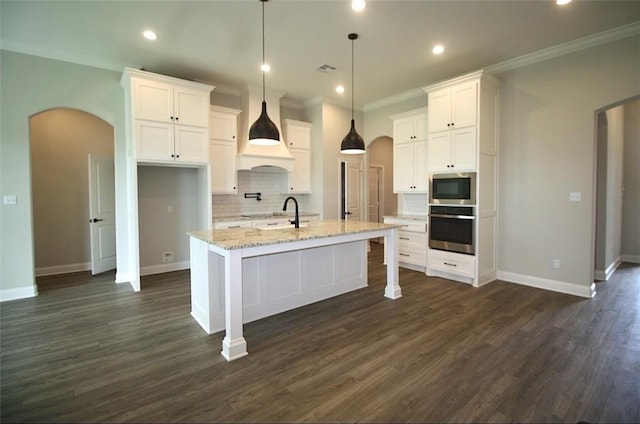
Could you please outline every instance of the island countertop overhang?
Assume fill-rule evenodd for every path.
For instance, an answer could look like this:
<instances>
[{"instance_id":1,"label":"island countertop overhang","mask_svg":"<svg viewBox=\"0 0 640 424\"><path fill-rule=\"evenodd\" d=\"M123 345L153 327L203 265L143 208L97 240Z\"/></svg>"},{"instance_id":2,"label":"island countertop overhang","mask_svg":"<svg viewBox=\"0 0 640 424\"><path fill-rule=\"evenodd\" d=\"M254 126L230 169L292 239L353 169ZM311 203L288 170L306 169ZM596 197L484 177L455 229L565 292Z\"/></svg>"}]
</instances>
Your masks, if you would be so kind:
<instances>
[{"instance_id":1,"label":"island countertop overhang","mask_svg":"<svg viewBox=\"0 0 640 424\"><path fill-rule=\"evenodd\" d=\"M240 228L207 230L189 231L188 235L224 250L232 250L309 240L385 230L402 227L399 225L364 221L346 220L328 220L324 221L311 222L309 226L297 229L293 228L276 229L267 231L255 228Z\"/></svg>"}]
</instances>

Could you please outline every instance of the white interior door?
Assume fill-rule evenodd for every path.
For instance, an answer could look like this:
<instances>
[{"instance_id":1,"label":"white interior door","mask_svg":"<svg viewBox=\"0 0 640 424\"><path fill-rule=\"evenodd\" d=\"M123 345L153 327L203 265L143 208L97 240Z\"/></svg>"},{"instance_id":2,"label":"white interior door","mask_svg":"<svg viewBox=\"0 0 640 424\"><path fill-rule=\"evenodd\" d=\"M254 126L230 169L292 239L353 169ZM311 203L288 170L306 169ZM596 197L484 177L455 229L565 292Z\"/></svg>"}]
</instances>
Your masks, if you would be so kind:
<instances>
[{"instance_id":1,"label":"white interior door","mask_svg":"<svg viewBox=\"0 0 640 424\"><path fill-rule=\"evenodd\" d=\"M360 167L361 166L359 162L346 162L345 188L346 190L345 196L346 214L345 218L352 220L361 220L362 208L361 204L362 202Z\"/></svg>"},{"instance_id":2,"label":"white interior door","mask_svg":"<svg viewBox=\"0 0 640 424\"><path fill-rule=\"evenodd\" d=\"M115 218L115 191L114 162L113 158L103 157L89 154L89 191L91 259L91 267L93 275L117 268L116 267Z\"/></svg>"}]
</instances>

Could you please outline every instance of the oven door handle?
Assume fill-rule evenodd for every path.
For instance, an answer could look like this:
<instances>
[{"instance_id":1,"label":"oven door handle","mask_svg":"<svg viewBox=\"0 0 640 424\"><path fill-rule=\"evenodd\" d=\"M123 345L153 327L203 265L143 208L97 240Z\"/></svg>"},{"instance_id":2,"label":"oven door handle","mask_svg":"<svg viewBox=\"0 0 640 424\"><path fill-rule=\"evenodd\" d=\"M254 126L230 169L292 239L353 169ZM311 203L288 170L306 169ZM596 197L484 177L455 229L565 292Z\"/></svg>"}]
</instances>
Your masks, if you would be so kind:
<instances>
[{"instance_id":1,"label":"oven door handle","mask_svg":"<svg viewBox=\"0 0 640 424\"><path fill-rule=\"evenodd\" d=\"M474 220L476 216L460 215L456 215L436 214L430 214L429 216L431 217L440 218L459 219Z\"/></svg>"}]
</instances>

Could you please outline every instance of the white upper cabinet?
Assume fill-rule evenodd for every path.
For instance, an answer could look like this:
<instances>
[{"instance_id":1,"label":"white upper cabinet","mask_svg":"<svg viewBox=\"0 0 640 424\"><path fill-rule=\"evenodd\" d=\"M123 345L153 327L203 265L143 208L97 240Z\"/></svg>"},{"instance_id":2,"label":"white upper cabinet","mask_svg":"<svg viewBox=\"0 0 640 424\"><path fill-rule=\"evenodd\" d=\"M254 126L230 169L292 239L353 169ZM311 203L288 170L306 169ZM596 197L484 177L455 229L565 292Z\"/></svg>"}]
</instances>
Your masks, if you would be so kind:
<instances>
[{"instance_id":1,"label":"white upper cabinet","mask_svg":"<svg viewBox=\"0 0 640 424\"><path fill-rule=\"evenodd\" d=\"M213 86L182 80L175 78L127 68L124 73L121 81L127 98L127 114L132 130L128 142L130 146L129 151L133 153L137 162L156 163L170 165L205 165L209 163L209 99Z\"/></svg>"},{"instance_id":2,"label":"white upper cabinet","mask_svg":"<svg viewBox=\"0 0 640 424\"><path fill-rule=\"evenodd\" d=\"M208 127L209 93L198 90L147 79L135 78L133 90L134 96L134 113L135 119L140 119L202 127Z\"/></svg>"},{"instance_id":3,"label":"white upper cabinet","mask_svg":"<svg viewBox=\"0 0 640 424\"><path fill-rule=\"evenodd\" d=\"M284 139L295 162L295 170L287 173L282 184L282 193L287 194L307 194L311 193L311 134L312 124L305 122L288 119L284 119Z\"/></svg>"},{"instance_id":4,"label":"white upper cabinet","mask_svg":"<svg viewBox=\"0 0 640 424\"><path fill-rule=\"evenodd\" d=\"M238 122L238 116L242 111L212 105L210 108L210 140L209 149L211 169L211 186L213 194L236 194L238 185L236 165Z\"/></svg>"},{"instance_id":5,"label":"white upper cabinet","mask_svg":"<svg viewBox=\"0 0 640 424\"><path fill-rule=\"evenodd\" d=\"M474 126L450 131L445 131L431 134L428 144L428 168L430 173L447 171L452 172L467 171L474 170L476 166L477 149L476 148L476 130Z\"/></svg>"},{"instance_id":6,"label":"white upper cabinet","mask_svg":"<svg viewBox=\"0 0 640 424\"><path fill-rule=\"evenodd\" d=\"M393 152L393 189L394 193L426 193L428 189L427 146L427 108L421 108L409 112L391 116L394 131Z\"/></svg>"},{"instance_id":7,"label":"white upper cabinet","mask_svg":"<svg viewBox=\"0 0 640 424\"><path fill-rule=\"evenodd\" d=\"M429 111L428 118L428 127L430 133L467 127L476 125L477 121L477 82L473 81L433 91L429 93L428 98Z\"/></svg>"}]
</instances>

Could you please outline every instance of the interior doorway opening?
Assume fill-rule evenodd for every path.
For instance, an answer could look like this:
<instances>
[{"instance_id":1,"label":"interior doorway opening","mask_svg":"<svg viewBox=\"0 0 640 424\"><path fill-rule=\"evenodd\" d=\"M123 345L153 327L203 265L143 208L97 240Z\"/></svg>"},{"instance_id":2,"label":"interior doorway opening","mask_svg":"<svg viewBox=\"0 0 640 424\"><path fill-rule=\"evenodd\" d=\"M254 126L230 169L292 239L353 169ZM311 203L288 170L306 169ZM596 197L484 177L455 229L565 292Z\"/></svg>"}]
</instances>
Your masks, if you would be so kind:
<instances>
[{"instance_id":1,"label":"interior doorway opening","mask_svg":"<svg viewBox=\"0 0 640 424\"><path fill-rule=\"evenodd\" d=\"M92 270L92 259L91 226L106 221L104 216L90 216L90 156L101 158L100 175L95 174L93 181L100 184L99 203L101 213L115 213L115 185L113 168L114 154L114 128L110 124L94 115L80 110L65 108L54 108L39 113L30 117L31 184L33 204L35 276L64 274ZM103 242L98 257L108 258L106 270L104 264L99 272L115 269L115 220L109 222L109 229L101 225L100 236ZM104 221L93 222L93 218Z\"/></svg>"}]
</instances>

